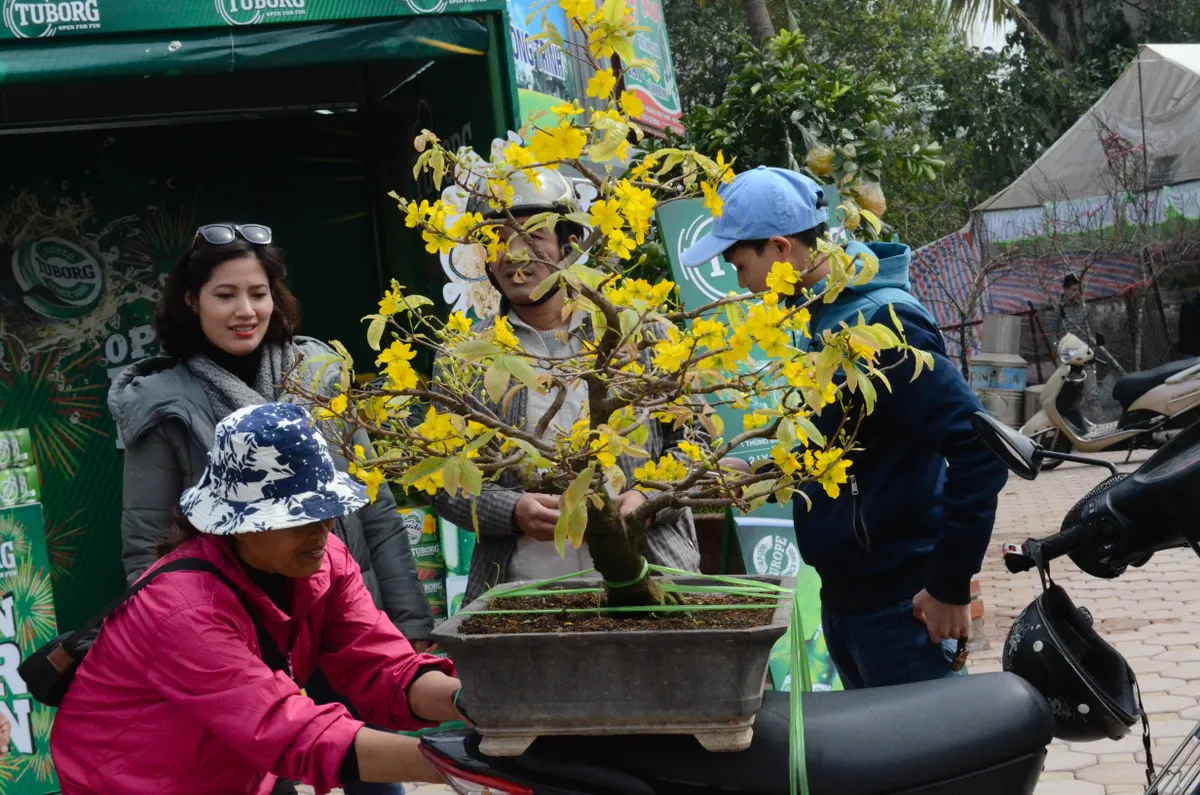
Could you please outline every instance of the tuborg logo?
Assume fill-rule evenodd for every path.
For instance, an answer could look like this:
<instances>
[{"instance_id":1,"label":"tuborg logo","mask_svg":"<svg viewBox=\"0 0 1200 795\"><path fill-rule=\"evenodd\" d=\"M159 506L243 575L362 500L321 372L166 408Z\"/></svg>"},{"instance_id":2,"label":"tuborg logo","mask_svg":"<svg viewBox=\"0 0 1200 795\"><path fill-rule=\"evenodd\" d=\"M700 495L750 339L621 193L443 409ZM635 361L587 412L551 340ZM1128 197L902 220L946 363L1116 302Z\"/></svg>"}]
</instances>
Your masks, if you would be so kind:
<instances>
[{"instance_id":1,"label":"tuborg logo","mask_svg":"<svg viewBox=\"0 0 1200 795\"><path fill-rule=\"evenodd\" d=\"M99 0L3 0L3 16L5 25L16 38L36 38L52 36L59 31L99 29L100 21Z\"/></svg>"},{"instance_id":2,"label":"tuborg logo","mask_svg":"<svg viewBox=\"0 0 1200 795\"><path fill-rule=\"evenodd\" d=\"M44 316L57 319L71 319L88 314L100 303L104 289L104 275L102 267L94 256L80 246L60 238L50 237L28 243L16 249L12 256L12 269L17 283L24 293L23 300L29 308Z\"/></svg>"},{"instance_id":3,"label":"tuborg logo","mask_svg":"<svg viewBox=\"0 0 1200 795\"><path fill-rule=\"evenodd\" d=\"M307 0L214 0L217 11L227 24L236 26L258 24L267 20L274 21L282 21L288 17L305 17Z\"/></svg>"},{"instance_id":4,"label":"tuborg logo","mask_svg":"<svg viewBox=\"0 0 1200 795\"><path fill-rule=\"evenodd\" d=\"M448 5L448 0L405 0L408 6L415 14L438 14L444 12Z\"/></svg>"},{"instance_id":5,"label":"tuborg logo","mask_svg":"<svg viewBox=\"0 0 1200 795\"><path fill-rule=\"evenodd\" d=\"M718 300L728 295L730 291L742 291L737 282L736 272L722 257L718 256L696 268L683 268L683 279L689 282L709 300ZM676 256L681 258L684 251L709 232L713 222L712 218L707 212L703 212L681 231L677 244Z\"/></svg>"},{"instance_id":6,"label":"tuborg logo","mask_svg":"<svg viewBox=\"0 0 1200 795\"><path fill-rule=\"evenodd\" d=\"M769 534L762 537L756 544L753 551L753 562L756 574L765 575L791 577L797 576L800 570L801 558L796 544L782 535Z\"/></svg>"}]
</instances>

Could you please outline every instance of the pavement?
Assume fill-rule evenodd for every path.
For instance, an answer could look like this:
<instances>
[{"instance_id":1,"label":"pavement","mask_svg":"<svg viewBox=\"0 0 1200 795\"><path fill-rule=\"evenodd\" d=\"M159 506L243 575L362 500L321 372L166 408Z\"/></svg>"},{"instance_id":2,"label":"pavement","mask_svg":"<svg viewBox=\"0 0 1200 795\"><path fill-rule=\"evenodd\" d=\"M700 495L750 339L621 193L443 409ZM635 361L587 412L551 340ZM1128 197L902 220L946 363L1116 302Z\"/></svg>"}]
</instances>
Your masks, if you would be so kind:
<instances>
[{"instance_id":1,"label":"pavement","mask_svg":"<svg viewBox=\"0 0 1200 795\"><path fill-rule=\"evenodd\" d=\"M1137 674L1151 724L1152 750L1156 763L1163 764L1200 719L1200 561L1187 549L1159 553L1142 569L1131 569L1118 580L1097 580L1082 573L1066 559L1051 566L1055 581L1065 587L1078 605L1090 609L1095 627L1126 657ZM981 576L981 596L985 603L984 632L989 648L972 652L968 667L973 673L999 671L1001 650L1011 621L1039 594L1040 586L1036 573L1012 575L1004 567L999 550L1001 543L1048 535L1058 530L1062 519L1074 503L1108 475L1103 469L1066 463L1031 482L1012 476L1001 496L993 540ZM1144 755L1140 727L1119 742L1053 743L1035 795L1139 795L1146 789ZM1128 473L1151 454L1138 450L1129 464L1123 464L1125 453L1106 455ZM431 785L409 786L409 795L453 795L452 789Z\"/></svg>"}]
</instances>

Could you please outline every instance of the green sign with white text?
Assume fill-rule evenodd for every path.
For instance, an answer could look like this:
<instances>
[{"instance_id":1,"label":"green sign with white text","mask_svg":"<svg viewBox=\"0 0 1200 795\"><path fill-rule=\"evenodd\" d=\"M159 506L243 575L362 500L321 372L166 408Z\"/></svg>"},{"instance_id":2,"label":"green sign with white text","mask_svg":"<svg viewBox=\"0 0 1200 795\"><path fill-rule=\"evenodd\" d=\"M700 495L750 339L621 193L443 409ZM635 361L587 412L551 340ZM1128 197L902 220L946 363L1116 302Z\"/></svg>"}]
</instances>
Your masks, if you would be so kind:
<instances>
[{"instance_id":1,"label":"green sign with white text","mask_svg":"<svg viewBox=\"0 0 1200 795\"><path fill-rule=\"evenodd\" d=\"M56 636L57 632L51 577L41 505L31 504L14 508L0 509L0 688L0 712L11 726L10 748L0 749L0 795L44 795L59 791L49 746L54 710L33 700L17 671L20 661Z\"/></svg>"},{"instance_id":2,"label":"green sign with white text","mask_svg":"<svg viewBox=\"0 0 1200 795\"><path fill-rule=\"evenodd\" d=\"M820 580L816 572L801 559L792 518L793 506L768 503L749 514L734 517L736 532L746 573L797 578L796 595L804 627L810 674L815 690L842 689L831 661L823 638L820 609ZM681 254L711 230L713 218L702 202L694 199L679 199L659 205L657 219L682 304L689 308L700 307L732 293L742 293L734 268L720 256L695 268L682 267ZM790 630L773 648L770 665L771 679L776 689L790 689L791 683L788 656ZM774 440L751 440L730 454L751 462L768 456ZM727 437L741 432L743 411L718 402L715 409L724 423ZM777 402L769 395L750 400L749 410L772 409ZM756 347L742 367L748 369L766 360L765 354Z\"/></svg>"},{"instance_id":3,"label":"green sign with white text","mask_svg":"<svg viewBox=\"0 0 1200 795\"><path fill-rule=\"evenodd\" d=\"M165 0L3 0L3 26L0 30L0 38L24 39L105 34L125 34L231 26L309 23L395 18L408 16L504 10L506 0Z\"/></svg>"}]
</instances>

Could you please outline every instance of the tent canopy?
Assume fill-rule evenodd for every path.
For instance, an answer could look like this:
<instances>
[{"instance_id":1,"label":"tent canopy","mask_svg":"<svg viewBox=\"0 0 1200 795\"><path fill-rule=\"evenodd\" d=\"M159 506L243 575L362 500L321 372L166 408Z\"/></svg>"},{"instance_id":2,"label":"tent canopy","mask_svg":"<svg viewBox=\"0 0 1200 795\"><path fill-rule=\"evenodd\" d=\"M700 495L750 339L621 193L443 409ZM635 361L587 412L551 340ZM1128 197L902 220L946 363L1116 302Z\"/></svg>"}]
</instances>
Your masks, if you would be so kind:
<instances>
[{"instance_id":1,"label":"tent canopy","mask_svg":"<svg viewBox=\"0 0 1200 795\"><path fill-rule=\"evenodd\" d=\"M1069 201L1105 196L1111 192L1113 179L1109 159L1113 152L1138 146L1136 156L1141 157L1143 143L1149 171L1146 188L1153 189L1200 180L1200 55L1200 44L1147 45L1141 47L1137 57L1103 96L1027 170L1010 185L974 209L984 213L1045 206L1048 202Z\"/></svg>"}]
</instances>

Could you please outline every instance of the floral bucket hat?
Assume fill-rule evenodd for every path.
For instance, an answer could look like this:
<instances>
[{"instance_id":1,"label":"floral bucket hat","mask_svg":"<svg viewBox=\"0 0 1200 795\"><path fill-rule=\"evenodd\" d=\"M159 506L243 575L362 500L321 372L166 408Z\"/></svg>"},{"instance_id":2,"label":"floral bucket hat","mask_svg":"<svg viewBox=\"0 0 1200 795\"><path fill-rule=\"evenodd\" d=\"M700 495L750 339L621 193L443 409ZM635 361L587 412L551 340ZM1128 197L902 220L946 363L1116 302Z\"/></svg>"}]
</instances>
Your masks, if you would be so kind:
<instances>
[{"instance_id":1,"label":"floral bucket hat","mask_svg":"<svg viewBox=\"0 0 1200 795\"><path fill-rule=\"evenodd\" d=\"M291 528L340 517L367 504L365 487L348 475L337 471L324 439L316 430L313 418L303 407L280 402L241 408L220 422L216 428L214 448L207 455L207 465L198 484L184 492L179 505L186 518L201 532L217 535L231 535Z\"/></svg>"}]
</instances>

